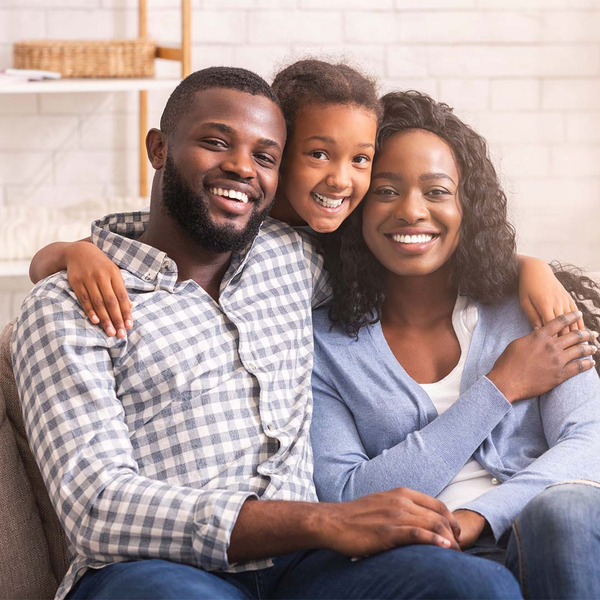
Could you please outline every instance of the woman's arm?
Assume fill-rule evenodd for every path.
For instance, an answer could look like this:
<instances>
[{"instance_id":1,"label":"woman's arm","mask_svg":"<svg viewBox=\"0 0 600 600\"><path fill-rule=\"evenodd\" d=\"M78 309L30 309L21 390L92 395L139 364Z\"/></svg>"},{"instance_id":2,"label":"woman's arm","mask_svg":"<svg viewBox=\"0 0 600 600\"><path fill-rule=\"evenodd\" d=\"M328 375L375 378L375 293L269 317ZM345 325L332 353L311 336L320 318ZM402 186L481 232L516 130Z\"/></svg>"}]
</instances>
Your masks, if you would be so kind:
<instances>
[{"instance_id":1,"label":"woman's arm","mask_svg":"<svg viewBox=\"0 0 600 600\"><path fill-rule=\"evenodd\" d=\"M519 295L521 307L533 328L536 329L546 324L559 315L578 310L573 299L555 276L550 266L542 260L536 258L518 255L519 269ZM570 327L571 330L584 328L584 320L580 319ZM561 335L567 332L570 328L566 328Z\"/></svg>"},{"instance_id":2,"label":"woman's arm","mask_svg":"<svg viewBox=\"0 0 600 600\"><path fill-rule=\"evenodd\" d=\"M497 540L509 528L526 504L549 485L567 480L580 479L600 481L600 380L596 371L592 369L566 381L540 398L539 405L545 437L550 448L525 468L503 483L461 508L479 513L489 522Z\"/></svg>"},{"instance_id":3,"label":"woman's arm","mask_svg":"<svg viewBox=\"0 0 600 600\"><path fill-rule=\"evenodd\" d=\"M88 318L95 324L100 323L108 336L126 337L126 330L133 326L131 311L132 304L127 293L120 270L98 247L91 243L90 237L76 242L55 242L39 250L32 260L30 267L30 278L33 283L60 271L66 269L69 282Z\"/></svg>"},{"instance_id":4,"label":"woman's arm","mask_svg":"<svg viewBox=\"0 0 600 600\"><path fill-rule=\"evenodd\" d=\"M577 364L570 361L581 355L581 341L594 339L593 333L586 330L558 338L554 335L579 318L576 312L552 321L539 330L512 342L498 359L487 377L480 377L449 409L422 428L412 431L399 443L370 458L363 443L357 422L361 415L354 415L332 381L330 373L339 369L339 363L332 367L316 360L313 378L314 414L311 427L311 436L315 460L315 481L321 501L346 501L370 493L398 487L409 487L433 496L441 492L510 409L511 403L540 395L578 372L580 367L590 369L594 362L588 359ZM415 403L398 384L398 402ZM324 341L317 336L317 360L321 355L319 346ZM377 434L378 422L365 425ZM596 349L586 345L585 354L590 356ZM381 424L394 415L380 414ZM346 372L339 376L353 378L357 374Z\"/></svg>"}]
</instances>

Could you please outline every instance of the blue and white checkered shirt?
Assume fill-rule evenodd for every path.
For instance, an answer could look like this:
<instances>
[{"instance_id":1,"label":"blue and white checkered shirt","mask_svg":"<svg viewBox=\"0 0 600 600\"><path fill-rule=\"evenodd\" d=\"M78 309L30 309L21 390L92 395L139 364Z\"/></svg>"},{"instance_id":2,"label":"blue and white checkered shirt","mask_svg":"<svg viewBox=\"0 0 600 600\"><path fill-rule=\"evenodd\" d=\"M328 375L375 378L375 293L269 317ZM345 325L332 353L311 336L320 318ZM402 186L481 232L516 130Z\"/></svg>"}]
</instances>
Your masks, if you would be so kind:
<instances>
[{"instance_id":1,"label":"blue and white checkered shirt","mask_svg":"<svg viewBox=\"0 0 600 600\"><path fill-rule=\"evenodd\" d=\"M208 570L249 570L270 566L270 560L229 565L227 555L230 535L243 502L249 497L315 502L309 430L312 411L311 376L313 347L311 309L329 295L321 260L311 243L287 226L268 218L248 251L234 256L222 282L217 303L193 280L177 282L176 264L164 253L134 240L145 230L147 213L110 215L92 225L92 239L120 268L130 295L135 303L135 324L126 339L109 338L88 320L62 272L40 282L24 301L12 342L13 362L29 439L54 505L72 545L74 560L56 595L62 599L86 568L127 560L155 557L189 564Z\"/></svg>"}]
</instances>

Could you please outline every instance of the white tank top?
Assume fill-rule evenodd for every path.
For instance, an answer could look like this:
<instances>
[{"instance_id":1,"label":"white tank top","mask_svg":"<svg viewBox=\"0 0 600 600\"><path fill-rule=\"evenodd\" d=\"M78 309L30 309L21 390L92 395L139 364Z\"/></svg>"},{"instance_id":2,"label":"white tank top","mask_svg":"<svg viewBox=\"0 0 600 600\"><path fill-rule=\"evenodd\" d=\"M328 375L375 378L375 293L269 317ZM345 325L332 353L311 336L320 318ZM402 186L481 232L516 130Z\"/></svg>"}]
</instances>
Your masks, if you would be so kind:
<instances>
[{"instance_id":1,"label":"white tank top","mask_svg":"<svg viewBox=\"0 0 600 600\"><path fill-rule=\"evenodd\" d=\"M466 359L474 331L478 321L478 311L476 305L464 296L458 296L453 312L452 319L453 327L459 342L461 350L461 355L458 363L448 375L438 382L426 384L420 384L430 397L439 415L448 409L458 398L460 394L460 385ZM472 456L446 487L439 493L438 498L452 511L480 496L497 485L498 481L489 474Z\"/></svg>"}]
</instances>

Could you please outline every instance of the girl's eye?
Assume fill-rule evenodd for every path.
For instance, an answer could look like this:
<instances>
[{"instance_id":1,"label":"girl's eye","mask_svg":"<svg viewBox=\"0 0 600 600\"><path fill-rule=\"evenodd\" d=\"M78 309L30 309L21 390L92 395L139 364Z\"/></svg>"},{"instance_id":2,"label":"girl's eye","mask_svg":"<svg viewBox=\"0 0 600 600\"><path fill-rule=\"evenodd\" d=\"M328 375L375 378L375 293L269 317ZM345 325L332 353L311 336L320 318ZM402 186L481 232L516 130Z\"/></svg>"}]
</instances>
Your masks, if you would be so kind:
<instances>
[{"instance_id":1,"label":"girl's eye","mask_svg":"<svg viewBox=\"0 0 600 600\"><path fill-rule=\"evenodd\" d=\"M366 164L370 162L370 158L368 156L364 155L359 155L355 157L354 156L353 161L354 163L362 165Z\"/></svg>"},{"instance_id":2,"label":"girl's eye","mask_svg":"<svg viewBox=\"0 0 600 600\"><path fill-rule=\"evenodd\" d=\"M325 152L321 151L313 151L309 153L310 155L318 160L327 160L327 156Z\"/></svg>"}]
</instances>

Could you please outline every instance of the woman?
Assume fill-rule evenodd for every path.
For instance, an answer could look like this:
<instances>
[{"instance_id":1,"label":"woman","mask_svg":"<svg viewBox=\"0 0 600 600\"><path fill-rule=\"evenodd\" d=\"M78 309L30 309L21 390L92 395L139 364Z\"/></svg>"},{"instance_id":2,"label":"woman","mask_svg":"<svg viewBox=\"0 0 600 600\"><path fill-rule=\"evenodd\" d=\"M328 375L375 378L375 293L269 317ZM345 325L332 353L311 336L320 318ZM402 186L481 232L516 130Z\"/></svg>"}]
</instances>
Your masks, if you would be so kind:
<instances>
[{"instance_id":1,"label":"woman","mask_svg":"<svg viewBox=\"0 0 600 600\"><path fill-rule=\"evenodd\" d=\"M321 240L334 291L333 305L314 313L316 350L313 383L315 409L312 430L317 490L322 500L344 500L396 487L409 487L439 498L454 511L462 530L458 543L465 549L503 559L509 535L507 563L522 583L524 594L533 597L599 597L600 585L594 567L600 556L599 516L600 490L591 485L546 487L569 479L600 480L600 382L592 360L594 333L572 332L559 339L543 329L533 334L513 292L516 286L515 233L506 218L506 199L488 156L486 142L443 105L420 93L391 93L383 98L384 112L370 189L361 207L333 235ZM591 282L577 280L577 293L600 304ZM597 327L598 321L586 310L586 322ZM553 364L561 375L550 374ZM580 374L565 382L566 374Z\"/></svg>"}]
</instances>

